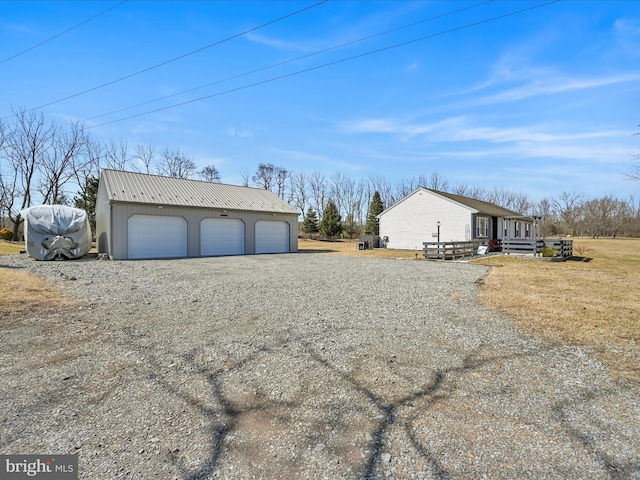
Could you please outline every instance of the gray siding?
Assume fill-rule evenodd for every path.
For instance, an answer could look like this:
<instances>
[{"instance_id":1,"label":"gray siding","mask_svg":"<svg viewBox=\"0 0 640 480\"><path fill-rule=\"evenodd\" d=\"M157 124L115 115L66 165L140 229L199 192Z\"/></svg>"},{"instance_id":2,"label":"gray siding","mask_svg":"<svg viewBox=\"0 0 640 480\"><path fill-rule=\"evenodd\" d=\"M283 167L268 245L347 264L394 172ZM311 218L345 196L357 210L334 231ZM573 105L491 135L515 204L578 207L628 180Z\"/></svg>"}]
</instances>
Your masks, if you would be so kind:
<instances>
[{"instance_id":1,"label":"gray siding","mask_svg":"<svg viewBox=\"0 0 640 480\"><path fill-rule=\"evenodd\" d=\"M255 254L255 223L260 220L275 220L288 222L290 229L290 253L298 252L297 229L298 215L228 210L224 217L221 209L213 209L163 206L163 208L150 205L111 203L110 225L97 230L105 233L109 240L99 244L99 252L108 252L112 259L127 259L128 251L128 219L135 214L170 216L179 216L187 220L187 257L200 257L200 222L206 218L220 218L241 219L245 224L245 254Z\"/></svg>"}]
</instances>

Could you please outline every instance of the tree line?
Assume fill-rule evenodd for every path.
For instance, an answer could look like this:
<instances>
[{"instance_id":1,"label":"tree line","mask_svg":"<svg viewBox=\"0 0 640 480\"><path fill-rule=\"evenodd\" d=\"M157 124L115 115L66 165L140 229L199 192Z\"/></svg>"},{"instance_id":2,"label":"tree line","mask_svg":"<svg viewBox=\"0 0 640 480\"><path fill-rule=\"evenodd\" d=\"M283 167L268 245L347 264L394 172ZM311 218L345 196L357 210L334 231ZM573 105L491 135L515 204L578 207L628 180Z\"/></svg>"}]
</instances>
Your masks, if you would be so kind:
<instances>
[{"instance_id":1,"label":"tree line","mask_svg":"<svg viewBox=\"0 0 640 480\"><path fill-rule=\"evenodd\" d=\"M562 192L556 197L534 201L527 194L499 187L487 188L457 183L452 184L438 172L405 178L393 182L383 175L372 175L356 180L340 172L329 175L316 171L293 170L269 163L260 163L255 172L241 172L242 185L269 190L296 208L304 219L302 228L326 237L345 236L353 238L365 233L377 235L377 214L406 196L420 186L493 203L524 215L540 216L544 236L567 235L601 237L640 236L640 201L632 196L622 200L611 195L593 199L576 192ZM193 158L179 149L142 144L131 145L123 139L101 142L95 139L81 123L69 122L63 126L35 111L16 110L8 120L0 121L0 228L7 225L14 232L20 232L20 210L38 204L67 204L86 210L93 223L99 174L102 168L143 172L180 178L218 182L222 179L214 164L198 169Z\"/></svg>"}]
</instances>

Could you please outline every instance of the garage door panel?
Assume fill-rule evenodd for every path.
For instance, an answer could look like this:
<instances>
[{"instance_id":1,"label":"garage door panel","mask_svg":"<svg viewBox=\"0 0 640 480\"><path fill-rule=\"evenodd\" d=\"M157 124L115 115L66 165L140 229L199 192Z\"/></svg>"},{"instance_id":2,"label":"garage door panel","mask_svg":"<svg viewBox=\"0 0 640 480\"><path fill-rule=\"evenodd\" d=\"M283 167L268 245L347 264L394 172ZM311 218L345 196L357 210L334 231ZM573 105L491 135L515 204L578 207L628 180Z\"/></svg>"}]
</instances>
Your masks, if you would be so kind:
<instances>
[{"instance_id":1,"label":"garage door panel","mask_svg":"<svg viewBox=\"0 0 640 480\"><path fill-rule=\"evenodd\" d=\"M202 220L200 226L201 256L241 255L245 253L245 223L238 219L207 218Z\"/></svg>"},{"instance_id":2,"label":"garage door panel","mask_svg":"<svg viewBox=\"0 0 640 480\"><path fill-rule=\"evenodd\" d=\"M267 253L288 253L290 244L289 225L287 222L279 221L261 221L257 222L255 227L256 249L256 254Z\"/></svg>"},{"instance_id":3,"label":"garage door panel","mask_svg":"<svg viewBox=\"0 0 640 480\"><path fill-rule=\"evenodd\" d=\"M187 222L183 217L175 216L133 215L128 220L128 258L133 259L187 257Z\"/></svg>"}]
</instances>

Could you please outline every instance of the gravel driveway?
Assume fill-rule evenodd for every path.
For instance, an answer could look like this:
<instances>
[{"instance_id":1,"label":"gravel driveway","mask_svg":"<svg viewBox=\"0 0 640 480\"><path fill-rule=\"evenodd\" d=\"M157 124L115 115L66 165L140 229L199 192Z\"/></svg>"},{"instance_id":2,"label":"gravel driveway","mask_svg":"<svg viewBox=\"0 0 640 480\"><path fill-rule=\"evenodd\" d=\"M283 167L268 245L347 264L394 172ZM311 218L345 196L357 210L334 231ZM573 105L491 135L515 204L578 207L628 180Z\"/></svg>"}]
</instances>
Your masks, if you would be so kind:
<instances>
[{"instance_id":1,"label":"gravel driveway","mask_svg":"<svg viewBox=\"0 0 640 480\"><path fill-rule=\"evenodd\" d=\"M1 454L78 453L80 478L193 479L224 478L306 479L365 478L585 478L640 478L640 394L635 385L611 378L603 367L578 348L545 343L512 327L505 318L476 304L477 280L487 269L469 264L401 260L368 259L304 253L300 254L150 261L95 261L37 262L22 255L0 256L0 265L39 274L81 300L57 311L2 321L0 354Z\"/></svg>"}]
</instances>

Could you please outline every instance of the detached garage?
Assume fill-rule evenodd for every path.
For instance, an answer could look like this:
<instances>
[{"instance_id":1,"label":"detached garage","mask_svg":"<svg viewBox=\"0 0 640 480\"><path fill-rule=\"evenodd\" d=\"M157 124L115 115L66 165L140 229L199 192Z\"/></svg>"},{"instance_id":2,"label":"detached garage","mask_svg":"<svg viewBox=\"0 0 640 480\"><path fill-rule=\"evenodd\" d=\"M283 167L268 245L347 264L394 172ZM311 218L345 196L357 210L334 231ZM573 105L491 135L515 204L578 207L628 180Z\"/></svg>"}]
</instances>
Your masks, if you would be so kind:
<instances>
[{"instance_id":1,"label":"detached garage","mask_svg":"<svg viewBox=\"0 0 640 480\"><path fill-rule=\"evenodd\" d=\"M98 252L107 254L112 259L145 259L297 252L297 233L298 211L269 191L223 184L104 169L101 174L96 205L96 231Z\"/></svg>"}]
</instances>

